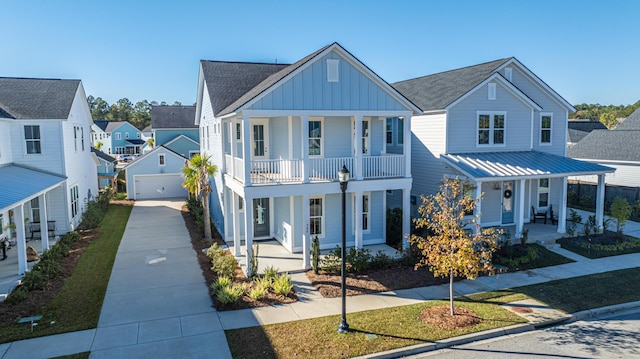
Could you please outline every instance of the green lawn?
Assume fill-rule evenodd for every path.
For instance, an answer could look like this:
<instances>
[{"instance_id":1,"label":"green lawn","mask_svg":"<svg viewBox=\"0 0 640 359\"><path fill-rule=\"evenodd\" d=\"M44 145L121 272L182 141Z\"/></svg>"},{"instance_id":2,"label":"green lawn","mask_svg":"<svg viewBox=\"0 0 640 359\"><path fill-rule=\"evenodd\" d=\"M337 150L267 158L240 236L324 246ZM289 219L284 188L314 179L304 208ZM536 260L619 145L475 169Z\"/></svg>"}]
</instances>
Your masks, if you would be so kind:
<instances>
[{"instance_id":1,"label":"green lawn","mask_svg":"<svg viewBox=\"0 0 640 359\"><path fill-rule=\"evenodd\" d=\"M46 305L39 314L44 316L32 334L28 325L12 323L4 323L0 325L0 342L8 342L33 337L96 328L116 254L119 245L132 208L130 205L111 205L97 230L100 234L85 250L78 262L72 274L66 281L61 291L52 302ZM49 326L50 321L55 321L55 325Z\"/></svg>"},{"instance_id":2,"label":"green lawn","mask_svg":"<svg viewBox=\"0 0 640 359\"><path fill-rule=\"evenodd\" d=\"M233 358L291 358L295 357L312 358L341 358L357 356L423 343L525 322L522 318L496 305L481 303L456 302L456 306L472 309L484 319L481 323L471 328L448 330L437 329L422 322L418 317L421 309L436 305L448 305L448 301L432 301L424 303L348 314L348 321L351 331L345 335L337 333L340 316L331 316L264 326L230 330L226 332ZM366 333L375 334L376 338L367 340Z\"/></svg>"}]
</instances>

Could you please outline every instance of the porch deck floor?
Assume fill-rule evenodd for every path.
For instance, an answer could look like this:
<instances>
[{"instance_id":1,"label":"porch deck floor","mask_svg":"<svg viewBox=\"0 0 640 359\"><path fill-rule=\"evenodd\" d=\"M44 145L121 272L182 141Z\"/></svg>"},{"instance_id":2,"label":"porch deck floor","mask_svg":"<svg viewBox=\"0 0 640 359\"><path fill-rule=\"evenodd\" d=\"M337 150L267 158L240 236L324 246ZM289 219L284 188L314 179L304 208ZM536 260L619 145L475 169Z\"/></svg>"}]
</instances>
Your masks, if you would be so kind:
<instances>
[{"instance_id":1,"label":"porch deck floor","mask_svg":"<svg viewBox=\"0 0 640 359\"><path fill-rule=\"evenodd\" d=\"M24 276L18 274L18 254L17 247L14 246L7 250L7 259L0 261L0 301L3 301L10 292L14 289ZM42 256L42 241L38 239L35 239L27 242L27 246L32 246ZM37 261L27 263L27 271L31 270ZM50 247L55 244L54 239L49 241ZM0 260L2 254L0 248Z\"/></svg>"}]
</instances>

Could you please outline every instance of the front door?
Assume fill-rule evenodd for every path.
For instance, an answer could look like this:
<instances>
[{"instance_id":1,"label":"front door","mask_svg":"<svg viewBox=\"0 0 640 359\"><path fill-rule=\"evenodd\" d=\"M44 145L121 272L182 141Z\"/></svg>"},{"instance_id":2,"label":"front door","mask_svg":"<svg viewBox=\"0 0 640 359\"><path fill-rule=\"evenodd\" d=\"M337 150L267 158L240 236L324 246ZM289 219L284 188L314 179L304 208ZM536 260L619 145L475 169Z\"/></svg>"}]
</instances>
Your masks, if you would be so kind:
<instances>
[{"instance_id":1,"label":"front door","mask_svg":"<svg viewBox=\"0 0 640 359\"><path fill-rule=\"evenodd\" d=\"M268 151L269 140L268 127L268 120L264 119L257 120L252 120L252 131L251 135L252 141L252 160L265 160L269 158Z\"/></svg>"},{"instance_id":2,"label":"front door","mask_svg":"<svg viewBox=\"0 0 640 359\"><path fill-rule=\"evenodd\" d=\"M269 198L258 198L253 200L254 216L254 238L262 237L270 236L270 226L269 203Z\"/></svg>"},{"instance_id":3,"label":"front door","mask_svg":"<svg viewBox=\"0 0 640 359\"><path fill-rule=\"evenodd\" d=\"M514 200L515 196L514 181L503 181L502 206L502 224L510 224L514 222Z\"/></svg>"}]
</instances>

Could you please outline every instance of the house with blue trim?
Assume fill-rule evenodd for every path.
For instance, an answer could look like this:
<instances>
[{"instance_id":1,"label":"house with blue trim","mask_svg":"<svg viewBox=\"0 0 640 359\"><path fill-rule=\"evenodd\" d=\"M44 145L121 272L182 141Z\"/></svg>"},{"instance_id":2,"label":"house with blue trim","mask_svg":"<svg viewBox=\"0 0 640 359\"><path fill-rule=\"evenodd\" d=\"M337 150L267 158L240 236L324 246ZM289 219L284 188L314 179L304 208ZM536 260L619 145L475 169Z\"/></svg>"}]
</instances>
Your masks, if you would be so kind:
<instances>
[{"instance_id":1,"label":"house with blue trim","mask_svg":"<svg viewBox=\"0 0 640 359\"><path fill-rule=\"evenodd\" d=\"M410 233L409 197L412 184L410 127L413 115L422 113L420 109L339 44L333 43L306 56L293 64L214 61L200 61L195 119L200 129L200 151L210 156L220 171L211 181L213 191L210 196L212 222L225 239L233 244L234 255L241 256L241 246L249 259L253 240L274 238L290 252L302 254L301 268L310 268L311 239L318 237L322 249L333 248L341 242L342 194L338 177L339 171L344 165L350 173L346 194L347 245L353 247L385 243L386 231L386 192L391 189L403 195L402 233ZM392 152L386 142L388 118L401 120L403 130L402 145Z\"/></svg>"},{"instance_id":2,"label":"house with blue trim","mask_svg":"<svg viewBox=\"0 0 640 359\"><path fill-rule=\"evenodd\" d=\"M116 166L118 161L113 157L103 152L92 147L91 152L97 167L98 185L99 190L101 190L108 186L111 188L115 188L117 177L119 170Z\"/></svg>"},{"instance_id":3,"label":"house with blue trim","mask_svg":"<svg viewBox=\"0 0 640 359\"><path fill-rule=\"evenodd\" d=\"M416 216L420 196L438 193L443 176L458 177L466 182L467 194L478 202L474 215L482 226L515 226L515 236L521 238L525 224L534 221L540 212L548 219L552 210L558 221L557 232L565 233L568 176L592 175L598 177L597 226L603 228L604 178L616 169L610 167L566 157L568 113L576 109L567 101L518 60L512 57L394 83L392 87L417 105L421 111L408 125L411 129L411 165L414 182L411 195L412 211Z\"/></svg>"},{"instance_id":4,"label":"house with blue trim","mask_svg":"<svg viewBox=\"0 0 640 359\"><path fill-rule=\"evenodd\" d=\"M125 121L116 121L96 120L93 127L92 144L95 147L98 142L102 143L100 150L106 153L115 155L122 154L138 155L142 153L142 146L146 143L142 138L142 132L131 124Z\"/></svg>"},{"instance_id":5,"label":"house with blue trim","mask_svg":"<svg viewBox=\"0 0 640 359\"><path fill-rule=\"evenodd\" d=\"M30 243L38 252L49 250L50 239L76 229L89 202L98 194L97 168L90 150L90 127L93 122L82 82L78 80L19 78L2 77L0 83L0 240L10 242L17 249L13 252L18 258L17 274L23 274L27 269L26 247L28 239L41 238L40 245Z\"/></svg>"}]
</instances>

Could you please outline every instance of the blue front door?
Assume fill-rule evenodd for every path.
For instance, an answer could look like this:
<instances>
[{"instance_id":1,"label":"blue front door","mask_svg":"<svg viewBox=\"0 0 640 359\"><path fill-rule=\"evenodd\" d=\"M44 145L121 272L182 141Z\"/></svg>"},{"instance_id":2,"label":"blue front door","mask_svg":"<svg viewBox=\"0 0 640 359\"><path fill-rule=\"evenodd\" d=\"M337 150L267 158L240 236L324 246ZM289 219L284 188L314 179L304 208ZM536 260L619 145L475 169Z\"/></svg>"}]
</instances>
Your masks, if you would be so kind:
<instances>
[{"instance_id":1,"label":"blue front door","mask_svg":"<svg viewBox=\"0 0 640 359\"><path fill-rule=\"evenodd\" d=\"M502 224L510 224L514 222L514 204L515 192L514 181L504 181L502 186L503 192L502 197Z\"/></svg>"}]
</instances>

